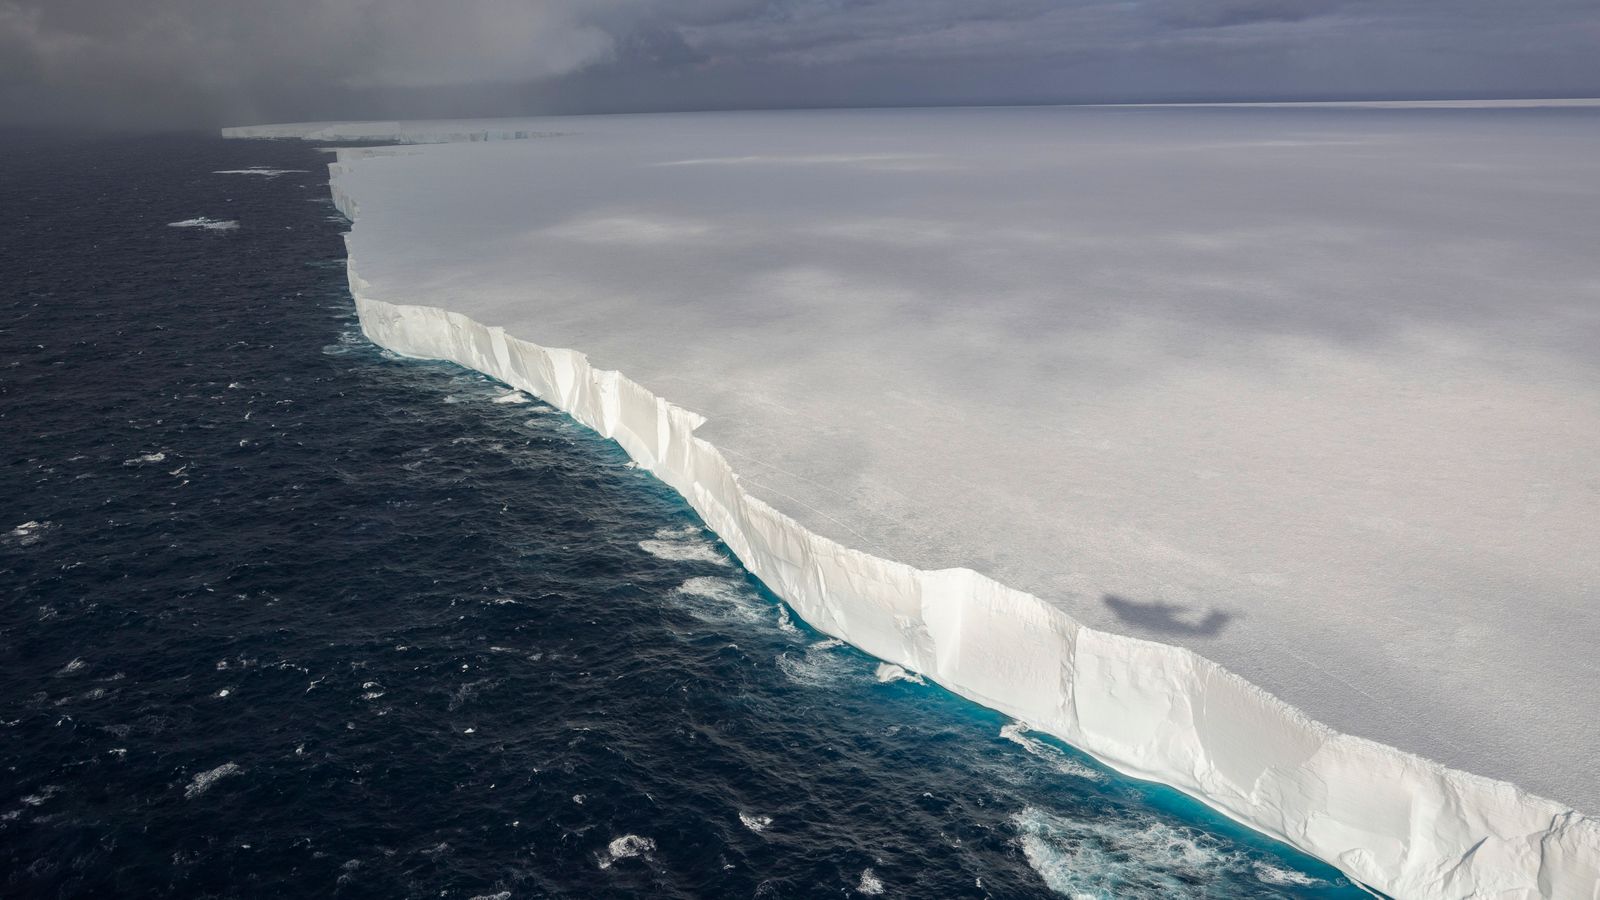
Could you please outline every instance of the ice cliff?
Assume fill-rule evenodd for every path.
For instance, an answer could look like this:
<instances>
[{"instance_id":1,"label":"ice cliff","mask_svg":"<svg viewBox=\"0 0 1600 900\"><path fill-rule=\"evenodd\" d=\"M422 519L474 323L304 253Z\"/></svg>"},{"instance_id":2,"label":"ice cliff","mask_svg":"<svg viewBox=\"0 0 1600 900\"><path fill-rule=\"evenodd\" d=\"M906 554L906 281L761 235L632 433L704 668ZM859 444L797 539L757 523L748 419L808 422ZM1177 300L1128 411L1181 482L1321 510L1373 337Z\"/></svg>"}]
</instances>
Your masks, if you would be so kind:
<instances>
[{"instance_id":1,"label":"ice cliff","mask_svg":"<svg viewBox=\"0 0 1600 900\"><path fill-rule=\"evenodd\" d=\"M679 491L746 566L815 627L1083 749L1123 772L1173 785L1239 821L1325 860L1364 883L1399 897L1600 897L1600 825L1568 806L1328 727L1188 648L1123 636L1083 624L1061 606L964 568L921 569L849 547L741 483L727 454L695 432L708 422L617 372L593 366L582 352L540 346L497 327L488 309L457 300L474 287L469 265L422 260L437 275L414 289L385 261L381 288L369 282L371 249L393 236L363 221L362 154L346 152L332 168L334 200L357 222L350 243L350 280L365 333L376 343L407 355L452 360L539 396L623 446L636 461ZM607 215L560 225L563 240L626 237L636 249L693 231L693 220ZM937 172L938 158L873 149L865 152L792 152L789 162L808 171L841 165L870 166L881 172ZM768 164L759 154L679 155L643 165L689 173ZM387 222L426 214L449 188L434 183L405 198L376 194ZM530 241L548 231L502 229L498 251L525 260ZM903 247L930 247L939 236L896 219L890 236ZM358 128L285 129L275 136L375 136ZM413 141L440 134L489 134L487 130L444 124L409 131ZM499 133L569 131L571 123L501 126ZM856 241L885 230L869 221L835 233ZM524 283L530 293L558 290L557 279ZM397 296L437 298L440 305L404 301ZM557 307L546 314L555 322L571 319ZM538 319L516 329L538 334ZM477 316L446 308L467 305ZM1015 402L991 392L989 402Z\"/></svg>"}]
</instances>

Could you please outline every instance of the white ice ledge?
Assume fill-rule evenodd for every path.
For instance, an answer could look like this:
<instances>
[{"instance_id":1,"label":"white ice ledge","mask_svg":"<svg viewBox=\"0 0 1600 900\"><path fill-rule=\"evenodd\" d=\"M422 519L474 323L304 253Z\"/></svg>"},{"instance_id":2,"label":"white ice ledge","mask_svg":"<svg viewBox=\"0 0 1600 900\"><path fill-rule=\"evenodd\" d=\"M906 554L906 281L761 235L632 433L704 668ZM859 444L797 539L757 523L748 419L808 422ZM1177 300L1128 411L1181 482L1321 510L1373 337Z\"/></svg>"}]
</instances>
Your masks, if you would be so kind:
<instances>
[{"instance_id":1,"label":"white ice ledge","mask_svg":"<svg viewBox=\"0 0 1600 900\"><path fill-rule=\"evenodd\" d=\"M348 274L364 332L373 342L406 356L453 361L538 396L624 448L635 461L678 491L745 565L814 627L1072 744L1124 773L1172 785L1237 820L1324 860L1358 881L1402 898L1515 897L1600 898L1600 823L1512 785L1453 770L1398 749L1335 731L1188 649L1088 629L1040 599L963 568L925 571L853 550L811 532L746 492L719 449L693 434L705 419L656 396L617 372L594 369L582 352L540 346L442 308L390 304L372 296L351 257ZM334 194L348 213L354 207L335 185Z\"/></svg>"},{"instance_id":2,"label":"white ice ledge","mask_svg":"<svg viewBox=\"0 0 1600 900\"><path fill-rule=\"evenodd\" d=\"M443 308L385 303L361 277L352 253L348 274L364 331L375 343L407 356L451 360L536 395L622 446L634 460L677 490L748 568L816 628L1073 744L1124 773L1172 785L1239 821L1326 861L1364 884L1401 898L1511 897L1600 898L1600 824L1563 804L1530 795L1511 784L1454 770L1396 748L1335 731L1224 668L1184 648L1110 634L1080 624L1059 608L967 569L923 570L847 548L806 528L745 490L721 451L694 433L704 419L653 394L617 372L595 369L578 350L546 348ZM337 163L331 166L334 202L354 220L360 212ZM231 136L339 139L333 132L309 134L301 127L277 135L246 128ZM439 140L461 140L459 123ZM486 129L478 140L508 137Z\"/></svg>"}]
</instances>

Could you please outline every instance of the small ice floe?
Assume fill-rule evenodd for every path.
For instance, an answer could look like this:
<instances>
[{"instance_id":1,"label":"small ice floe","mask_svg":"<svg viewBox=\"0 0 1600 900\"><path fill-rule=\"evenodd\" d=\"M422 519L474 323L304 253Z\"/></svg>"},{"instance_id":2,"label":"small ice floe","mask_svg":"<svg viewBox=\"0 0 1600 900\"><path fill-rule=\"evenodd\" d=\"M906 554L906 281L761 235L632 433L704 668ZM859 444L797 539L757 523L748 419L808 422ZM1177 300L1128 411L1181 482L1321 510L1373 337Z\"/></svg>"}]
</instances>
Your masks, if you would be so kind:
<instances>
[{"instance_id":1,"label":"small ice floe","mask_svg":"<svg viewBox=\"0 0 1600 900\"><path fill-rule=\"evenodd\" d=\"M196 217L175 222L168 223L168 227L181 228L195 228L213 231L223 231L234 230L239 227L239 222L235 220L220 220L207 217Z\"/></svg>"},{"instance_id":2,"label":"small ice floe","mask_svg":"<svg viewBox=\"0 0 1600 900\"><path fill-rule=\"evenodd\" d=\"M192 799L206 792L218 781L224 778L242 773L242 768L233 762L228 762L213 769L197 774L185 790L185 798Z\"/></svg>"},{"instance_id":3,"label":"small ice floe","mask_svg":"<svg viewBox=\"0 0 1600 900\"><path fill-rule=\"evenodd\" d=\"M213 174L226 175L244 175L249 176L272 177L288 174L305 173L307 170L291 169L279 169L257 166L242 169L220 170L213 172Z\"/></svg>"},{"instance_id":4,"label":"small ice floe","mask_svg":"<svg viewBox=\"0 0 1600 900\"><path fill-rule=\"evenodd\" d=\"M1104 776L1099 772L1070 758L1062 751L1027 735L1031 728L1023 722L1013 722L1002 727L999 736L1020 746L1029 754L1044 761L1060 774L1096 781L1102 780Z\"/></svg>"},{"instance_id":5,"label":"small ice floe","mask_svg":"<svg viewBox=\"0 0 1600 900\"><path fill-rule=\"evenodd\" d=\"M885 887L872 868L868 867L862 873L855 891L864 895L880 895L884 893Z\"/></svg>"},{"instance_id":6,"label":"small ice floe","mask_svg":"<svg viewBox=\"0 0 1600 900\"><path fill-rule=\"evenodd\" d=\"M761 832L771 825L772 821L771 817L763 815L754 815L743 812L739 812L738 817L742 824L751 831L757 833Z\"/></svg>"},{"instance_id":7,"label":"small ice floe","mask_svg":"<svg viewBox=\"0 0 1600 900\"><path fill-rule=\"evenodd\" d=\"M157 451L128 459L123 462L123 466L131 466L152 463L157 463L163 461L166 457L164 452Z\"/></svg>"},{"instance_id":8,"label":"small ice floe","mask_svg":"<svg viewBox=\"0 0 1600 900\"><path fill-rule=\"evenodd\" d=\"M227 688L224 688L217 691L214 695L216 698L221 699L227 698L231 693L231 689Z\"/></svg>"},{"instance_id":9,"label":"small ice floe","mask_svg":"<svg viewBox=\"0 0 1600 900\"><path fill-rule=\"evenodd\" d=\"M512 390L495 397L492 402L498 404L525 404L530 403L532 399L526 394L517 390Z\"/></svg>"},{"instance_id":10,"label":"small ice floe","mask_svg":"<svg viewBox=\"0 0 1600 900\"><path fill-rule=\"evenodd\" d=\"M41 541L45 532L53 526L51 522L30 520L14 527L8 532L0 536L0 545L29 546Z\"/></svg>"},{"instance_id":11,"label":"small ice floe","mask_svg":"<svg viewBox=\"0 0 1600 900\"><path fill-rule=\"evenodd\" d=\"M899 665L887 663L881 663L876 667L875 674L876 680L880 683L888 683L896 681L905 681L917 684L925 684L923 677L916 673L910 672Z\"/></svg>"},{"instance_id":12,"label":"small ice floe","mask_svg":"<svg viewBox=\"0 0 1600 900\"><path fill-rule=\"evenodd\" d=\"M598 864L601 869L608 869L618 860L633 858L653 852L656 848L654 841L650 838L631 834L627 834L610 841L605 852L599 855Z\"/></svg>"}]
</instances>

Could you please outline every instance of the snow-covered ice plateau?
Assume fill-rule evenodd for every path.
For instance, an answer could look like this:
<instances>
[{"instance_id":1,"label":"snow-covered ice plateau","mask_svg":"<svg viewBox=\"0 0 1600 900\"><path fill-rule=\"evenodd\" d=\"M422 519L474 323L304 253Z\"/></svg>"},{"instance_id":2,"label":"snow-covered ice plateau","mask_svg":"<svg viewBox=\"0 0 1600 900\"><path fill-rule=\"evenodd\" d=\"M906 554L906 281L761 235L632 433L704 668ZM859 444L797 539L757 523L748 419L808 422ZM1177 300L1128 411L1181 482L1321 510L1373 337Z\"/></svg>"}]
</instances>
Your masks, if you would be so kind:
<instances>
[{"instance_id":1,"label":"snow-covered ice plateau","mask_svg":"<svg viewBox=\"0 0 1600 900\"><path fill-rule=\"evenodd\" d=\"M1057 108L690 114L425 123L333 123L230 129L230 136L436 143L403 151L339 150L333 198L351 218L349 275L366 334L398 353L455 360L545 399L606 436L684 495L739 559L819 629L1082 748L1124 772L1168 783L1397 897L1600 897L1600 782L1600 665L1600 253L1600 108L1496 107Z\"/></svg>"}]
</instances>

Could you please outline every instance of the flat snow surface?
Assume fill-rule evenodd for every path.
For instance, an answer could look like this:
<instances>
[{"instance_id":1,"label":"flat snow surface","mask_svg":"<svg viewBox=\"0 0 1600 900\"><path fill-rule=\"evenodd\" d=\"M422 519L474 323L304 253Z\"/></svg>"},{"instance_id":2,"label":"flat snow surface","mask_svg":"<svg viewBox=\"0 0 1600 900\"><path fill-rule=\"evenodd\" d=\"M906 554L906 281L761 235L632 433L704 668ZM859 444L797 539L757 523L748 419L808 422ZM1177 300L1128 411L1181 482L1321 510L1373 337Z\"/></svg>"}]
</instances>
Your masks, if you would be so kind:
<instances>
[{"instance_id":1,"label":"flat snow surface","mask_svg":"<svg viewBox=\"0 0 1600 900\"><path fill-rule=\"evenodd\" d=\"M754 493L828 538L923 568L968 566L1055 602L1085 624L1194 648L1331 725L1600 813L1600 312L1600 109L1309 109L1005 109L702 114L308 128L283 134L425 140L442 134L540 134L527 140L415 147L352 160L340 186L360 207L351 245L354 267L383 301L446 307L544 345L575 348L710 421L698 432L725 452Z\"/></svg>"}]
</instances>

